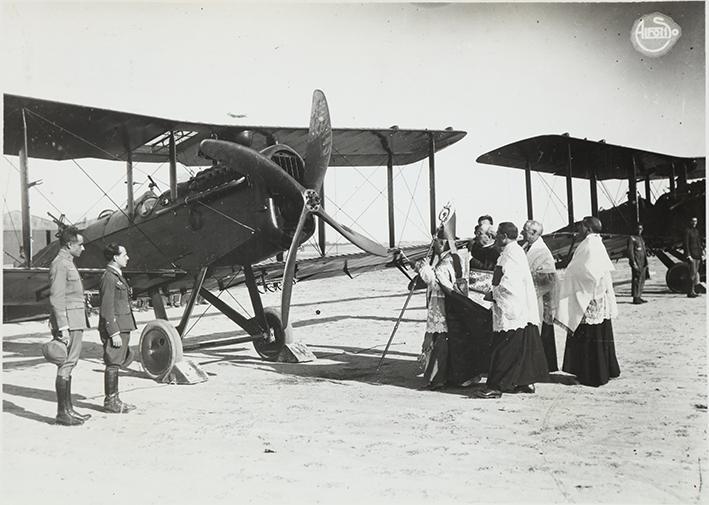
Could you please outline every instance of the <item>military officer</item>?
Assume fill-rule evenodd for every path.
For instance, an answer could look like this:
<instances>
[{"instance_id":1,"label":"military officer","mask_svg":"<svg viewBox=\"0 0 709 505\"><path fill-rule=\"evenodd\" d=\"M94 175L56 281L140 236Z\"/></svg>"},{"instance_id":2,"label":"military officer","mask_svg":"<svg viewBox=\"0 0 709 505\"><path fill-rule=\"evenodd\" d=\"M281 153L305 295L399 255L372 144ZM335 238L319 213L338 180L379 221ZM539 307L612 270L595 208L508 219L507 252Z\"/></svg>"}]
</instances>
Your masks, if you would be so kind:
<instances>
[{"instance_id":1,"label":"military officer","mask_svg":"<svg viewBox=\"0 0 709 505\"><path fill-rule=\"evenodd\" d=\"M66 347L66 358L62 352L61 357L55 361L58 367L55 382L58 408L56 419L57 424L70 426L82 424L91 417L90 414L80 414L73 409L71 395L71 374L79 359L82 347L83 331L88 325L83 286L80 275L74 263L74 258L78 258L84 250L83 237L75 226L67 226L60 230L59 235L60 250L52 262L49 271L50 293L49 299L51 306L50 323L53 337Z\"/></svg>"},{"instance_id":2,"label":"military officer","mask_svg":"<svg viewBox=\"0 0 709 505\"><path fill-rule=\"evenodd\" d=\"M632 273L632 280L631 288L633 300L633 304L641 304L647 302L642 297L645 281L648 275L648 270L647 253L645 243L642 237L643 228L643 224L638 224L636 228L636 234L629 237L628 242L628 251L629 261Z\"/></svg>"},{"instance_id":3,"label":"military officer","mask_svg":"<svg viewBox=\"0 0 709 505\"><path fill-rule=\"evenodd\" d=\"M104 402L105 410L112 413L126 413L134 410L135 406L122 402L118 394L118 368L127 366L132 358L129 348L130 333L136 326L130 303L130 289L122 273L122 269L126 267L129 257L124 246L113 243L106 246L104 250L104 256L108 263L100 284L100 296L99 333L104 349L103 358L106 366L104 378L105 395Z\"/></svg>"}]
</instances>

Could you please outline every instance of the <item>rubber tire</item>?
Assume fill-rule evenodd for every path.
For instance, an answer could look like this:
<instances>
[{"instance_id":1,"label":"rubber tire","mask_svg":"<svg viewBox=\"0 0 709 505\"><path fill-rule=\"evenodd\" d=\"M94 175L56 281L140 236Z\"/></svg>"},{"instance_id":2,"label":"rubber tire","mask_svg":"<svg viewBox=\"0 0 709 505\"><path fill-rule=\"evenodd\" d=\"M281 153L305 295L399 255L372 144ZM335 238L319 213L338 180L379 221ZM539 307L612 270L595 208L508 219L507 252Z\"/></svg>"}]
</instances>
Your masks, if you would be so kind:
<instances>
[{"instance_id":1,"label":"rubber tire","mask_svg":"<svg viewBox=\"0 0 709 505\"><path fill-rule=\"evenodd\" d=\"M277 361L287 341L291 341L290 334L292 330L290 327L284 329L282 323L280 310L274 307L265 307L264 312L269 328L275 338L275 342L268 343L263 339L258 339L253 341L254 348L261 358L268 361Z\"/></svg>"},{"instance_id":2,"label":"rubber tire","mask_svg":"<svg viewBox=\"0 0 709 505\"><path fill-rule=\"evenodd\" d=\"M667 270L666 277L666 283L670 290L675 293L686 293L687 291L689 279L689 266L685 263L676 263Z\"/></svg>"},{"instance_id":3,"label":"rubber tire","mask_svg":"<svg viewBox=\"0 0 709 505\"><path fill-rule=\"evenodd\" d=\"M141 334L139 346L142 368L149 377L158 381L165 377L172 369L174 365L182 360L183 356L182 340L176 328L166 321L157 319L148 322Z\"/></svg>"}]
</instances>

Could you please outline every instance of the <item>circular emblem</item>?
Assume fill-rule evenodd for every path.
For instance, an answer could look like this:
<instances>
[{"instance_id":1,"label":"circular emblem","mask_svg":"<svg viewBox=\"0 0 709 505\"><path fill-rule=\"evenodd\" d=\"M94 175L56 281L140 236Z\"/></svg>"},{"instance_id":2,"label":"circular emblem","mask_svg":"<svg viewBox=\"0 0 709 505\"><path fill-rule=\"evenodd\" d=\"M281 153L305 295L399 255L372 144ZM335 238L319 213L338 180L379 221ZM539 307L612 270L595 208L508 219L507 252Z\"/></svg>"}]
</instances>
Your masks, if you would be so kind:
<instances>
[{"instance_id":1,"label":"circular emblem","mask_svg":"<svg viewBox=\"0 0 709 505\"><path fill-rule=\"evenodd\" d=\"M681 36L681 28L672 18L658 12L645 15L635 21L631 31L631 40L636 50L645 55L653 57L658 57L667 53L674 45Z\"/></svg>"}]
</instances>

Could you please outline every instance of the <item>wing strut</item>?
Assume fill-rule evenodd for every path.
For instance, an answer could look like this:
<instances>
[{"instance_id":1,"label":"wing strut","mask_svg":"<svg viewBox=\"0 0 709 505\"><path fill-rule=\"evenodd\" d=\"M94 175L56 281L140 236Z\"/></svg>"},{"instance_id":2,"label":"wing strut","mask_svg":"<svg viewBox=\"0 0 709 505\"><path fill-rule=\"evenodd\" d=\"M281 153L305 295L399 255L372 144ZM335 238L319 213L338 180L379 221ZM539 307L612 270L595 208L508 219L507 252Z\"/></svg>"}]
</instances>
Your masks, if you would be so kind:
<instances>
[{"instance_id":1,"label":"wing strut","mask_svg":"<svg viewBox=\"0 0 709 505\"><path fill-rule=\"evenodd\" d=\"M627 232L633 234L636 226L639 222L639 210L637 194L637 172L638 174L637 159L633 153L632 158L632 162L628 168L629 173L628 176L629 189L628 194L628 199L632 207L633 217L632 229Z\"/></svg>"},{"instance_id":2,"label":"wing strut","mask_svg":"<svg viewBox=\"0 0 709 505\"><path fill-rule=\"evenodd\" d=\"M172 202L175 202L177 199L177 187L176 164L176 148L174 131L171 129L169 136L169 168L170 190L170 197Z\"/></svg>"},{"instance_id":3,"label":"wing strut","mask_svg":"<svg viewBox=\"0 0 709 505\"><path fill-rule=\"evenodd\" d=\"M388 214L389 248L395 248L395 231L394 208L393 172L393 156L391 150L388 155L387 168L387 200Z\"/></svg>"},{"instance_id":4,"label":"wing strut","mask_svg":"<svg viewBox=\"0 0 709 505\"><path fill-rule=\"evenodd\" d=\"M573 198L572 175L572 157L571 140L569 140L567 145L568 159L566 178L567 201L568 221L569 226L572 227L575 221L574 216Z\"/></svg>"},{"instance_id":5,"label":"wing strut","mask_svg":"<svg viewBox=\"0 0 709 505\"><path fill-rule=\"evenodd\" d=\"M435 140L434 135L431 131L429 134L429 207L430 225L431 235L433 236L436 232L437 225L436 220L437 216L436 211L435 176Z\"/></svg>"},{"instance_id":6,"label":"wing strut","mask_svg":"<svg viewBox=\"0 0 709 505\"><path fill-rule=\"evenodd\" d=\"M593 217L598 217L598 206L597 183L597 175L596 168L594 167L590 169L589 185L590 189L591 207L591 212Z\"/></svg>"},{"instance_id":7,"label":"wing strut","mask_svg":"<svg viewBox=\"0 0 709 505\"><path fill-rule=\"evenodd\" d=\"M31 228L29 201L29 191L28 158L27 125L25 111L23 107L22 112L22 122L21 126L23 138L23 143L19 152L20 169L21 175L21 202L22 210L21 214L22 220L22 246L26 267L31 269L32 263Z\"/></svg>"},{"instance_id":8,"label":"wing strut","mask_svg":"<svg viewBox=\"0 0 709 505\"><path fill-rule=\"evenodd\" d=\"M525 186L526 190L527 210L527 219L532 220L533 218L533 203L532 198L531 175L531 162L527 158L525 166Z\"/></svg>"},{"instance_id":9,"label":"wing strut","mask_svg":"<svg viewBox=\"0 0 709 505\"><path fill-rule=\"evenodd\" d=\"M134 216L134 204L133 181L133 170L132 153L129 148L126 153L127 156L126 161L126 173L127 195L127 216L129 221L132 221Z\"/></svg>"}]
</instances>

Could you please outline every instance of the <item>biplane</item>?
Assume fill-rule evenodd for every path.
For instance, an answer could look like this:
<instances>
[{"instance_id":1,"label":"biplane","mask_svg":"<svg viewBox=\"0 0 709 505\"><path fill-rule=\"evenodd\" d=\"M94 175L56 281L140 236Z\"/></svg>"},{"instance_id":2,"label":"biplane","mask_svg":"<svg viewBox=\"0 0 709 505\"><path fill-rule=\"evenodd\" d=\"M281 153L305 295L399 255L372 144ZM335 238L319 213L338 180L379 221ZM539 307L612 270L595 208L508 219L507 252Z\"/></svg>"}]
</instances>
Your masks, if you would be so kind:
<instances>
[{"instance_id":1,"label":"biplane","mask_svg":"<svg viewBox=\"0 0 709 505\"><path fill-rule=\"evenodd\" d=\"M696 216L703 231L705 223L705 157L681 157L595 141L575 138L565 134L530 137L492 150L478 157L476 162L525 170L527 215L529 219L534 219L531 183L532 171L566 177L568 225L543 237L555 256L559 267L566 266L577 244L573 233L579 223L575 220L572 178L589 180L591 214L599 218L603 224L604 243L612 259L618 259L627 256L627 236L635 232L636 224L641 223L644 228L644 237L649 251L657 256L667 268L666 283L673 292L685 291L689 273L681 247L683 233L690 217ZM628 198L625 202L601 211L598 204L598 184L610 179L628 180ZM669 181L669 190L652 201L651 180L664 180ZM644 182L645 198L638 194L638 181Z\"/></svg>"},{"instance_id":2,"label":"biplane","mask_svg":"<svg viewBox=\"0 0 709 505\"><path fill-rule=\"evenodd\" d=\"M139 351L146 374L158 380L165 379L182 356L182 338L199 294L249 334L230 343L251 341L262 359L299 362L315 359L308 348L294 339L289 314L294 281L365 271L397 263L398 250L394 246L393 167L429 159L431 226L435 230L435 153L462 139L466 132L453 130L359 129L331 129L329 110L324 94L317 89L314 93L309 128L218 125L179 121L13 95L4 95L4 154L19 156L22 199L22 240L25 262L17 268L4 268L3 321L9 322L48 312L48 268L59 248L57 240L33 255L30 231L28 158L71 160L91 158L121 161L126 165L127 204L102 213L81 229L86 250L76 262L87 290L95 289L104 267L102 250L108 242L121 243L131 254L131 263L124 273L132 285L134 296L150 296L156 319L147 324L140 337ZM324 209L324 178L328 166L378 166L387 164L389 227L389 249L334 220ZM169 163L170 187L160 194L152 188L136 198L133 194L133 162ZM325 256L325 223L366 252L332 257ZM251 318L237 311L215 293L243 283L247 287L254 314ZM178 290L191 292L177 327L168 323L162 295ZM259 288L279 280L282 292L280 309L262 306ZM317 231L322 257L297 261L297 248ZM176 175L177 162L189 167L206 167L179 184ZM265 262L287 250L285 260Z\"/></svg>"}]
</instances>

